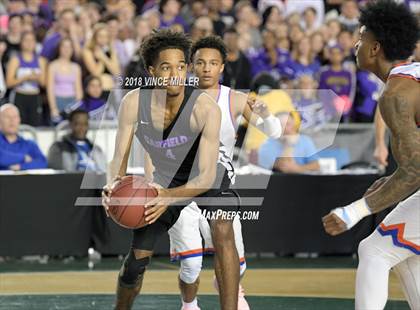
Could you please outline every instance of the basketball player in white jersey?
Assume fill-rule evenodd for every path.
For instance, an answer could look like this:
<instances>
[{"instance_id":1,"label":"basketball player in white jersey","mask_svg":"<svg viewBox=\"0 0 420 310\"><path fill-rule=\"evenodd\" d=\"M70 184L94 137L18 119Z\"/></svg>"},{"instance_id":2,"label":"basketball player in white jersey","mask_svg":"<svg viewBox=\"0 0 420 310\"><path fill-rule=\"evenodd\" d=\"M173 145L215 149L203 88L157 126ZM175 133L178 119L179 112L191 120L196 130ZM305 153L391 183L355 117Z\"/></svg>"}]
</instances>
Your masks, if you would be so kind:
<instances>
[{"instance_id":1,"label":"basketball player in white jersey","mask_svg":"<svg viewBox=\"0 0 420 310\"><path fill-rule=\"evenodd\" d=\"M236 140L237 120L243 117L248 122L258 127L270 137L277 138L281 135L281 127L279 119L273 116L262 102L255 102L255 98L248 98L247 94L239 92L219 84L220 77L223 72L226 55L226 48L222 39L216 36L210 36L199 40L193 45L191 54L194 75L199 78L199 88L205 91L217 101L222 113L222 117L220 133L221 148L226 156L226 163L231 161ZM202 266L203 253L215 251L213 249L209 225L207 220L194 202L182 211L178 220L169 231L171 246L171 256L173 260L180 260L181 266L179 277L179 285L182 297L183 310L195 309L199 309L196 298L199 284L199 276ZM246 267L240 220L238 216L233 221L236 245L240 261L240 276L244 274ZM243 310L251 309L244 297L244 289L240 286L238 297L238 309ZM204 250L202 244L202 236L205 242ZM214 288L218 289L216 281Z\"/></svg>"},{"instance_id":2,"label":"basketball player in white jersey","mask_svg":"<svg viewBox=\"0 0 420 310\"><path fill-rule=\"evenodd\" d=\"M420 129L420 63L405 62L412 54L420 34L417 18L403 5L391 0L381 0L368 4L362 11L360 19L360 38L356 45L356 54L358 66L362 69L371 71L385 83L384 91L379 101L380 112L386 125L390 129L392 151L398 166L396 171L390 176L379 179L369 188L364 197L347 206L335 209L323 219L325 230L332 235L340 234L354 226L364 217L398 204L371 235L360 243L358 251L359 263L357 271L355 304L356 310L379 310L384 308L387 301L389 272L392 267L400 278L404 292L411 309L420 309Z\"/></svg>"}]
</instances>

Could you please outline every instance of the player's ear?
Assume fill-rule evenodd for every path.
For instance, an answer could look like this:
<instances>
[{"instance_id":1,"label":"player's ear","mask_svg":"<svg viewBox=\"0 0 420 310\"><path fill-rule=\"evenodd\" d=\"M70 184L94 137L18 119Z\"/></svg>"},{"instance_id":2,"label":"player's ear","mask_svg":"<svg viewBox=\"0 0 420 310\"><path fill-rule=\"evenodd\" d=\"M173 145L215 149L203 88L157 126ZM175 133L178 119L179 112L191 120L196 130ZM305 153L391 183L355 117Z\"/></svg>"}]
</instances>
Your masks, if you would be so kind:
<instances>
[{"instance_id":1,"label":"player's ear","mask_svg":"<svg viewBox=\"0 0 420 310\"><path fill-rule=\"evenodd\" d=\"M381 50L381 46L379 42L378 41L374 41L372 44L372 46L370 50L371 56L375 56L374 57L378 55L380 50Z\"/></svg>"},{"instance_id":2,"label":"player's ear","mask_svg":"<svg viewBox=\"0 0 420 310\"><path fill-rule=\"evenodd\" d=\"M219 74L221 74L224 70L224 68L225 64L222 64L220 71L219 69Z\"/></svg>"},{"instance_id":3,"label":"player's ear","mask_svg":"<svg viewBox=\"0 0 420 310\"><path fill-rule=\"evenodd\" d=\"M148 69L149 72L154 78L155 74L155 68L153 66L149 66Z\"/></svg>"}]
</instances>

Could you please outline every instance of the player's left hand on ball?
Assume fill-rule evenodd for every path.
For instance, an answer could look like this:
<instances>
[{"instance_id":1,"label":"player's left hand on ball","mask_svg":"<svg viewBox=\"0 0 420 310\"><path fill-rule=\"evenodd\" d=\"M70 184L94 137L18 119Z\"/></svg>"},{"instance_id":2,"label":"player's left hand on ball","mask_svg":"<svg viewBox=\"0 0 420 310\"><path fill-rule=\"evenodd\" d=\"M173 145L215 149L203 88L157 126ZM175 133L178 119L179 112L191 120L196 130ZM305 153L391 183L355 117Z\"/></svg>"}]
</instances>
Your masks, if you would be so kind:
<instances>
[{"instance_id":1,"label":"player's left hand on ball","mask_svg":"<svg viewBox=\"0 0 420 310\"><path fill-rule=\"evenodd\" d=\"M347 230L347 227L344 221L343 221L335 214L332 212L322 218L324 228L327 233L333 236L335 236L344 232Z\"/></svg>"},{"instance_id":2,"label":"player's left hand on ball","mask_svg":"<svg viewBox=\"0 0 420 310\"><path fill-rule=\"evenodd\" d=\"M169 190L165 189L158 185L153 183L148 185L156 188L158 195L153 199L149 201L145 204L145 217L146 215L145 221L149 224L153 223L168 209L170 202L170 197Z\"/></svg>"}]
</instances>

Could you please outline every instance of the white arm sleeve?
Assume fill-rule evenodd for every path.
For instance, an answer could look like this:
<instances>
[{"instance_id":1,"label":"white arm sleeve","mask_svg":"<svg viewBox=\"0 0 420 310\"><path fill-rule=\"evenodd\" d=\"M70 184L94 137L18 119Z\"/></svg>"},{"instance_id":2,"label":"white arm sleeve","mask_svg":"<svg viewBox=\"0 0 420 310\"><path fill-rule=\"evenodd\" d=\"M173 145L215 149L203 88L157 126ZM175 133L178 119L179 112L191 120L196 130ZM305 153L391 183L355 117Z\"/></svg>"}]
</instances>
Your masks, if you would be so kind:
<instances>
[{"instance_id":1,"label":"white arm sleeve","mask_svg":"<svg viewBox=\"0 0 420 310\"><path fill-rule=\"evenodd\" d=\"M263 119L260 117L257 119L256 126L258 128L267 135L271 138L272 138L276 139L280 137L282 133L282 129L280 121L278 118L270 114L271 115Z\"/></svg>"}]
</instances>

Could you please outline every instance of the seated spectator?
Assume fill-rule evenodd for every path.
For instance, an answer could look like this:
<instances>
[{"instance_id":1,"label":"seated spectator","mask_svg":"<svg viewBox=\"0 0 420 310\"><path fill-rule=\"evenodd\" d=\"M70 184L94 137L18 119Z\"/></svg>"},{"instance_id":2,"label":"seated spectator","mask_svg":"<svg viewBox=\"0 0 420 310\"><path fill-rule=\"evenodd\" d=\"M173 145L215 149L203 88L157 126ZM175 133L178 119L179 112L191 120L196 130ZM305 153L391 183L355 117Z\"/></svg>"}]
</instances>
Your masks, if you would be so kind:
<instances>
[{"instance_id":1,"label":"seated spectator","mask_svg":"<svg viewBox=\"0 0 420 310\"><path fill-rule=\"evenodd\" d=\"M50 63L48 67L47 92L51 118L54 123L56 123L61 119L61 115L64 111L75 103L81 100L83 95L81 76L81 68L77 63L72 61L73 52L72 41L68 38L64 38L60 43L58 47L58 58Z\"/></svg>"},{"instance_id":2,"label":"seated spectator","mask_svg":"<svg viewBox=\"0 0 420 310\"><path fill-rule=\"evenodd\" d=\"M13 102L18 108L20 112L22 123L36 126L40 126L42 108L41 93L41 87L45 86L46 68L46 64L45 60L35 53L36 41L34 32L26 32L22 35L21 48L21 52L12 57L7 67L6 81L8 88L12 88L12 94Z\"/></svg>"},{"instance_id":3,"label":"seated spectator","mask_svg":"<svg viewBox=\"0 0 420 310\"><path fill-rule=\"evenodd\" d=\"M86 78L85 83L84 95L83 99L75 104L69 108L66 112L69 113L76 110L82 110L87 112L91 120L102 120L104 112L105 114L106 112L105 119L114 119L116 114L112 111L106 111L106 102L102 94L103 93L101 81L98 77L90 76Z\"/></svg>"},{"instance_id":4,"label":"seated spectator","mask_svg":"<svg viewBox=\"0 0 420 310\"><path fill-rule=\"evenodd\" d=\"M331 65L324 67L321 71L319 81L319 89L329 89L333 91L336 95L344 99L348 103L344 107L343 114L345 118L348 118L350 111L354 98L356 86L356 80L353 72L343 68L343 60L344 58L343 51L340 46L336 45L337 46L330 47L329 51L330 61Z\"/></svg>"},{"instance_id":5,"label":"seated spectator","mask_svg":"<svg viewBox=\"0 0 420 310\"><path fill-rule=\"evenodd\" d=\"M94 147L92 142L87 138L87 134L89 127L89 119L87 111L75 110L70 114L69 123L71 132L63 137L60 141L54 143L50 148L48 156L48 166L53 169L64 170L68 172L85 171L89 171L106 172L106 160L104 154L98 146Z\"/></svg>"},{"instance_id":6,"label":"seated spectator","mask_svg":"<svg viewBox=\"0 0 420 310\"><path fill-rule=\"evenodd\" d=\"M294 118L292 117L290 113L281 113L276 115L280 118L283 130L282 136L278 139L269 138L260 148L258 158L259 165L267 169L271 169L285 173L304 173L310 171L319 171L320 167L316 148L312 140L308 136L299 134Z\"/></svg>"},{"instance_id":7,"label":"seated spectator","mask_svg":"<svg viewBox=\"0 0 420 310\"><path fill-rule=\"evenodd\" d=\"M248 90L250 87L250 81L252 80L251 71L251 65L247 57L239 50L238 39L238 34L233 28L226 31L223 37L227 50L227 56L226 61L224 66L223 79L222 84L232 88L240 90L241 89Z\"/></svg>"},{"instance_id":8,"label":"seated spectator","mask_svg":"<svg viewBox=\"0 0 420 310\"><path fill-rule=\"evenodd\" d=\"M292 54L292 60L289 64L289 66L293 72L293 77L298 77L303 74L315 75L319 72L320 68L320 63L313 51L311 45L310 39L308 36L304 36L296 46L295 44Z\"/></svg>"},{"instance_id":9,"label":"seated spectator","mask_svg":"<svg viewBox=\"0 0 420 310\"><path fill-rule=\"evenodd\" d=\"M321 32L315 32L310 36L312 51L313 53L316 58L320 63L320 65L325 65L329 62L326 56L326 50L325 45L324 38Z\"/></svg>"},{"instance_id":10,"label":"seated spectator","mask_svg":"<svg viewBox=\"0 0 420 310\"><path fill-rule=\"evenodd\" d=\"M236 28L241 38L246 34L250 37L249 43L251 44L252 48L257 49L262 46L262 39L261 34L259 28L262 22L261 17L256 11L252 5L250 1L245 0L241 0L235 4L235 16L237 20Z\"/></svg>"},{"instance_id":11,"label":"seated spectator","mask_svg":"<svg viewBox=\"0 0 420 310\"><path fill-rule=\"evenodd\" d=\"M12 104L7 104L1 105L0 110L0 170L11 170L16 171L32 169L40 169L48 167L46 159L35 142L30 140L27 140L18 135L20 124L20 119L19 110Z\"/></svg>"},{"instance_id":12,"label":"seated spectator","mask_svg":"<svg viewBox=\"0 0 420 310\"><path fill-rule=\"evenodd\" d=\"M278 7L273 5L274 6L270 6L265 9L262 15L262 27L268 30L275 32L278 25L282 23L283 21L283 17L282 13Z\"/></svg>"},{"instance_id":13,"label":"seated spectator","mask_svg":"<svg viewBox=\"0 0 420 310\"><path fill-rule=\"evenodd\" d=\"M217 0L209 0L205 2L207 3L207 5L208 13L207 11L207 16L212 20L213 24L214 33L219 36L222 36L224 31L226 27L225 23L221 20L220 10L221 8L221 1Z\"/></svg>"},{"instance_id":14,"label":"seated spectator","mask_svg":"<svg viewBox=\"0 0 420 310\"><path fill-rule=\"evenodd\" d=\"M104 90L103 96L105 100L108 98L109 94L115 85L113 77L120 73L120 65L115 48L112 44L109 32L106 24L95 24L91 40L87 43L83 51L83 62L88 74L100 78L103 90Z\"/></svg>"},{"instance_id":15,"label":"seated spectator","mask_svg":"<svg viewBox=\"0 0 420 310\"><path fill-rule=\"evenodd\" d=\"M291 63L289 54L287 51L277 48L276 43L276 38L274 32L267 30L263 30L263 47L257 51L248 55L251 65L252 76L255 76L263 72L269 73L274 79L278 80L284 76L288 77L292 75L293 73L290 68Z\"/></svg>"}]
</instances>

